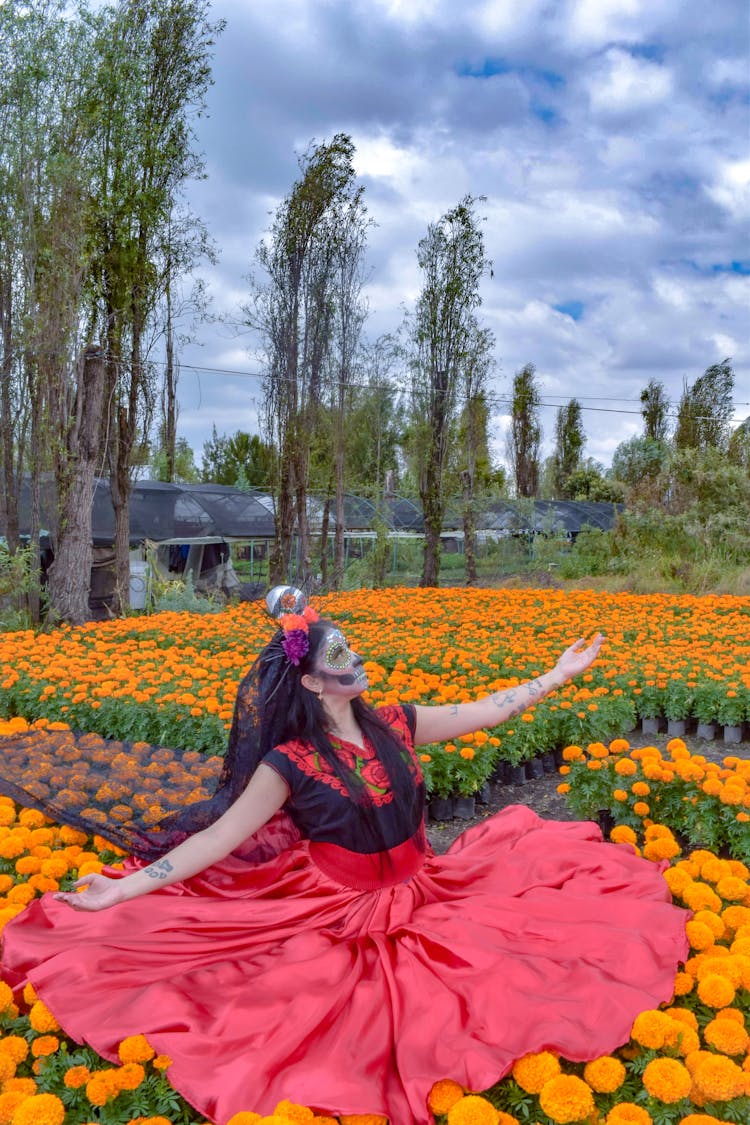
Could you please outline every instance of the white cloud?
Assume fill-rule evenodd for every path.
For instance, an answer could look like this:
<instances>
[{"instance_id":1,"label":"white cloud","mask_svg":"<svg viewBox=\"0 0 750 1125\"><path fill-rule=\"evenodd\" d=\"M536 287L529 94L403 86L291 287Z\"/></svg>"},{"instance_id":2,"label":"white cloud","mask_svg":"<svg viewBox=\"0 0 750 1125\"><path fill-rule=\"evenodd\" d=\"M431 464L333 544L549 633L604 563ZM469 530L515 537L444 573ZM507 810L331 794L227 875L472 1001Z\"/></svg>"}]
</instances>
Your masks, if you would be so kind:
<instances>
[{"instance_id":1,"label":"white cloud","mask_svg":"<svg viewBox=\"0 0 750 1125\"><path fill-rule=\"evenodd\" d=\"M594 113L605 115L627 113L661 105L672 94L673 81L671 72L664 66L634 57L620 48L612 48L606 52L596 70L589 79L588 88L591 108Z\"/></svg>"},{"instance_id":2,"label":"white cloud","mask_svg":"<svg viewBox=\"0 0 750 1125\"><path fill-rule=\"evenodd\" d=\"M707 194L729 212L734 218L739 220L750 218L750 158L726 163L719 169L714 183L706 186ZM738 246L737 257L745 256Z\"/></svg>"}]
</instances>

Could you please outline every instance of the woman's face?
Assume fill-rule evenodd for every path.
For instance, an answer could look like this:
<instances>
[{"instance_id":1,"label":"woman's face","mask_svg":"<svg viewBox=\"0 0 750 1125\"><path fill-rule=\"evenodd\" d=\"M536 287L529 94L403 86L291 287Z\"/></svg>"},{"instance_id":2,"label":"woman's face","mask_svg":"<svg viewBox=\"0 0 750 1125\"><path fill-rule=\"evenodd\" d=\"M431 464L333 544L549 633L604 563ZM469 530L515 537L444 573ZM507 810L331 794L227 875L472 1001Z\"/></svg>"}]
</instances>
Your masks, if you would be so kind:
<instances>
[{"instance_id":1,"label":"woman's face","mask_svg":"<svg viewBox=\"0 0 750 1125\"><path fill-rule=\"evenodd\" d=\"M318 652L315 663L315 674L325 680L325 693L353 697L360 694L368 687L367 677L362 658L350 648L344 634L338 629L332 628L325 636Z\"/></svg>"}]
</instances>

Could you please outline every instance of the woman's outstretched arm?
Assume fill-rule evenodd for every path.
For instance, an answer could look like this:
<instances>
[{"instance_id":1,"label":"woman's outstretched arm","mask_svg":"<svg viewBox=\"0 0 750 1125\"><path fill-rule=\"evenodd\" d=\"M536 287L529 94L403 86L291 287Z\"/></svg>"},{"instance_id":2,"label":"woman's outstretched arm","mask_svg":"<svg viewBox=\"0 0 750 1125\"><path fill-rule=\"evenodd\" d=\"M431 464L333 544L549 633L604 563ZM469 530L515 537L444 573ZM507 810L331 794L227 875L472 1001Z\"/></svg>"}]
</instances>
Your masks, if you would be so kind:
<instances>
[{"instance_id":1,"label":"woman's outstretched arm","mask_svg":"<svg viewBox=\"0 0 750 1125\"><path fill-rule=\"evenodd\" d=\"M416 718L415 743L419 745L451 739L485 727L493 727L514 717L540 701L544 697L587 669L597 657L604 638L598 633L587 647L583 639L579 639L563 653L553 668L534 679L472 702L431 706L419 705L415 706Z\"/></svg>"},{"instance_id":2,"label":"woman's outstretched arm","mask_svg":"<svg viewBox=\"0 0 750 1125\"><path fill-rule=\"evenodd\" d=\"M85 886L85 890L77 892L58 892L54 897L79 910L98 911L188 878L226 857L244 840L269 820L288 798L289 792L286 782L271 767L260 763L244 792L214 824L190 837L157 861L120 879L95 874L82 877L76 881L75 886Z\"/></svg>"}]
</instances>

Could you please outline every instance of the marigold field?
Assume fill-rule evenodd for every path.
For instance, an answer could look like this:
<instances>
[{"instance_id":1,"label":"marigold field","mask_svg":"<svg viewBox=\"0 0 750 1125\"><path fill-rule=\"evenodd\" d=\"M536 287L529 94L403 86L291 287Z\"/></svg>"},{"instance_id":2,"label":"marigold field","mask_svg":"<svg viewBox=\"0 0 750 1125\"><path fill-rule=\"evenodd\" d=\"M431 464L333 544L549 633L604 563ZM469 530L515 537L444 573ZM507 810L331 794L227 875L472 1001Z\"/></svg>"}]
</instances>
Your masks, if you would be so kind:
<instances>
[{"instance_id":1,"label":"marigold field","mask_svg":"<svg viewBox=\"0 0 750 1125\"><path fill-rule=\"evenodd\" d=\"M630 1041L614 1055L577 1065L545 1052L518 1060L511 1075L487 1092L467 1092L445 1075L436 1075L428 1104L437 1121L451 1125L568 1125L708 1125L712 1121L750 1122L750 767L745 744L718 763L691 753L680 739L632 750L626 736L638 718L662 715L737 725L750 721L750 598L611 595L549 591L390 590L353 592L317 599L316 606L341 624L367 662L371 701L458 702L513 685L546 669L573 639L603 631L608 644L589 673L511 723L447 745L423 748L423 766L432 791L473 791L502 759L515 763L552 748L562 752L560 787L578 816L610 815L612 841L668 866L664 875L674 900L694 912L687 926L692 955L676 976L672 1003L636 1018ZM136 812L148 819L208 793L217 773L239 679L273 629L258 605L242 605L215 615L160 614L44 633L0 634L0 732L8 749L22 738L29 761L45 766L27 781L63 787L62 803L78 809L93 799L123 824ZM117 1067L69 1041L29 987L17 997L0 981L0 1125L202 1125L201 1119L169 1086L169 1058L156 1056L142 1035L123 1041ZM119 858L104 838L87 836L0 796L0 926L39 896ZM232 1125L336 1122L290 1100L263 1118L248 1105L232 1119ZM106 762L109 789L86 790L86 754ZM339 1118L342 1125L374 1125L383 1118L363 1115ZM139 768L148 756L150 774Z\"/></svg>"}]
</instances>

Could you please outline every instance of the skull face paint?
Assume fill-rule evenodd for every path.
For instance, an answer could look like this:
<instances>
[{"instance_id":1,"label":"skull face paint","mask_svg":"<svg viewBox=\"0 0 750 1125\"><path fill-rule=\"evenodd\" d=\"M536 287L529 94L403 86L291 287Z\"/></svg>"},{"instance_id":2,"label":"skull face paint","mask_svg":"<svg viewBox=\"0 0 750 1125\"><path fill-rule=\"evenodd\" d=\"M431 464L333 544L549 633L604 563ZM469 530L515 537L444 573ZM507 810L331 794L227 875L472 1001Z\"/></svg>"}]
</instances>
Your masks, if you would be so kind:
<instances>
[{"instance_id":1,"label":"skull face paint","mask_svg":"<svg viewBox=\"0 0 750 1125\"><path fill-rule=\"evenodd\" d=\"M350 648L346 639L340 630L334 630L326 636L318 662L317 674L328 680L331 688L337 684L345 688L355 685L360 689L367 687L367 676L361 657Z\"/></svg>"}]
</instances>

